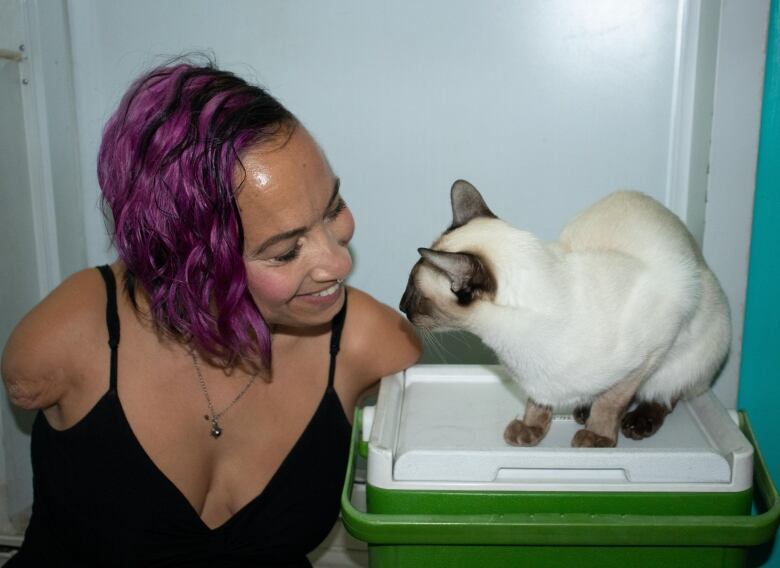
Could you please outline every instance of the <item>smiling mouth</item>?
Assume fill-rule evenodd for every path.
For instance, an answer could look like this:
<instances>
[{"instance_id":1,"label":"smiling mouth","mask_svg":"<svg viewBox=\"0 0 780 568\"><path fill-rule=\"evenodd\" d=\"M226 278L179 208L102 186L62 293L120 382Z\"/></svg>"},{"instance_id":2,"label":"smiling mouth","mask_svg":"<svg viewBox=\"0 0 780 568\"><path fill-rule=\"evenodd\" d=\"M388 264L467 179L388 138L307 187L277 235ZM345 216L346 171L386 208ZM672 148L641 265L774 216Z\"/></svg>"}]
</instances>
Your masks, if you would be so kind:
<instances>
[{"instance_id":1,"label":"smiling mouth","mask_svg":"<svg viewBox=\"0 0 780 568\"><path fill-rule=\"evenodd\" d=\"M337 280L333 285L317 293L307 294L307 296L316 297L324 297L329 296L337 292L342 284L343 280Z\"/></svg>"}]
</instances>

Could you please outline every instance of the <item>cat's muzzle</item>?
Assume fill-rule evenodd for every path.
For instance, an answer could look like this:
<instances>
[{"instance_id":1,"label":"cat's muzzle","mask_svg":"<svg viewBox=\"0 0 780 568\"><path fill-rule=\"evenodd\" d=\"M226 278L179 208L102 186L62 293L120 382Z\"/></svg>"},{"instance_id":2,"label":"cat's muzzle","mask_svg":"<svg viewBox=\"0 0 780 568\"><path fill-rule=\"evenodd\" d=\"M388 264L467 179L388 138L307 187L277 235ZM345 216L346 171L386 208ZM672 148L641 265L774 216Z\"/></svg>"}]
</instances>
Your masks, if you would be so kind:
<instances>
[{"instance_id":1,"label":"cat's muzzle","mask_svg":"<svg viewBox=\"0 0 780 568\"><path fill-rule=\"evenodd\" d=\"M410 322L415 323L414 317L424 312L424 305L427 301L420 293L416 283L415 278L420 262L418 262L411 271L406 288L400 302L399 308L407 317Z\"/></svg>"},{"instance_id":2,"label":"cat's muzzle","mask_svg":"<svg viewBox=\"0 0 780 568\"><path fill-rule=\"evenodd\" d=\"M415 308L419 303L420 296L411 282L407 286L400 303L399 308L407 317L410 321L415 312Z\"/></svg>"}]
</instances>

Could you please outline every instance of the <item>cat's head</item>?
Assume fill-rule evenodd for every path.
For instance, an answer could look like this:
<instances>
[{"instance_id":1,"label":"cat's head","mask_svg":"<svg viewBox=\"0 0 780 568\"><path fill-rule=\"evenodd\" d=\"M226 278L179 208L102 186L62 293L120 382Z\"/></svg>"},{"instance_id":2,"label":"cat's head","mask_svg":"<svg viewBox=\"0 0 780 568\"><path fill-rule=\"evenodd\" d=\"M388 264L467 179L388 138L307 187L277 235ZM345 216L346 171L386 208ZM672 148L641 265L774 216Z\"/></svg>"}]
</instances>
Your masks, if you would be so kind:
<instances>
[{"instance_id":1,"label":"cat's head","mask_svg":"<svg viewBox=\"0 0 780 568\"><path fill-rule=\"evenodd\" d=\"M493 252L501 245L502 233L509 227L492 213L475 187L463 180L457 180L451 188L451 197L453 220L451 225L431 247L417 249L421 257L412 270L399 307L413 324L428 329L462 329L479 302L493 301L497 290Z\"/></svg>"}]
</instances>

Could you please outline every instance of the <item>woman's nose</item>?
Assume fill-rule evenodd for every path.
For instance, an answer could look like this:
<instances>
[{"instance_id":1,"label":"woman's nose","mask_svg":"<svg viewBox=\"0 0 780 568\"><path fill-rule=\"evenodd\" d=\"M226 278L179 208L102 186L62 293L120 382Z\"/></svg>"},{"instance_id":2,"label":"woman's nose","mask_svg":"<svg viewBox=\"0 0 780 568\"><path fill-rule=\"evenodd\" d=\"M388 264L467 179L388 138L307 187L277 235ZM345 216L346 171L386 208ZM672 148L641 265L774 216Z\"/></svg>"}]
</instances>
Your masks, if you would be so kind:
<instances>
[{"instance_id":1,"label":"woman's nose","mask_svg":"<svg viewBox=\"0 0 780 568\"><path fill-rule=\"evenodd\" d=\"M345 278L350 272L352 265L352 260L346 242L333 232L328 230L323 230L318 241L318 245L313 262L313 268L311 271L311 277L316 281L328 281Z\"/></svg>"}]
</instances>

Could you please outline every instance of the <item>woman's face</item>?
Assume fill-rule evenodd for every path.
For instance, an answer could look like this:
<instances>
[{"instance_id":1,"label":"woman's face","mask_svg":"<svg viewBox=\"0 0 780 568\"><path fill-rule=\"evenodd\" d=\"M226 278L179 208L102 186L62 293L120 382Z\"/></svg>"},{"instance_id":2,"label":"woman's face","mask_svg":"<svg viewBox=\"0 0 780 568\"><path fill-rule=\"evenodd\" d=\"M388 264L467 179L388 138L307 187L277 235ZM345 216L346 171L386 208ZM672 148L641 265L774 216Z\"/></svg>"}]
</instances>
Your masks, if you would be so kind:
<instances>
[{"instance_id":1,"label":"woman's face","mask_svg":"<svg viewBox=\"0 0 780 568\"><path fill-rule=\"evenodd\" d=\"M327 323L337 314L344 302L344 287L342 283L351 270L352 262L347 246L354 232L354 220L339 192L339 183L319 147L304 127L299 125L283 146L284 137L251 148L241 156L244 171L238 165L234 180L240 185L237 198L244 235L244 256L250 293L267 323L272 326L306 327Z\"/></svg>"}]
</instances>

